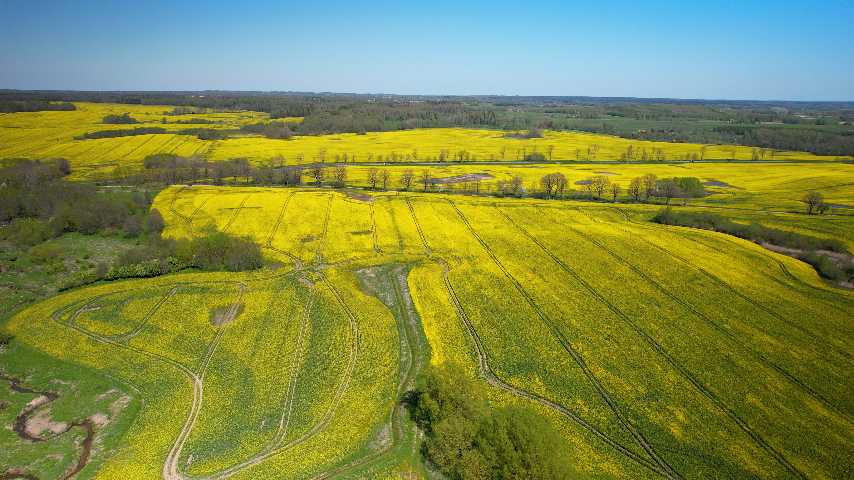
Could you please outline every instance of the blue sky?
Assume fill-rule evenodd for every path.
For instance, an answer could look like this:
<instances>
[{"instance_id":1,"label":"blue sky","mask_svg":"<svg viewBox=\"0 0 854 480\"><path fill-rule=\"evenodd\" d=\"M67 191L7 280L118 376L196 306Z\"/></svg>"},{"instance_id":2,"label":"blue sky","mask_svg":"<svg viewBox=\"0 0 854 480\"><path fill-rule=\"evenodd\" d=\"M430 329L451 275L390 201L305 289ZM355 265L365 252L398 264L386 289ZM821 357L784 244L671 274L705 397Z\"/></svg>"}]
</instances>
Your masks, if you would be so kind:
<instances>
[{"instance_id":1,"label":"blue sky","mask_svg":"<svg viewBox=\"0 0 854 480\"><path fill-rule=\"evenodd\" d=\"M212 0L204 2L140 2L0 0L0 88L51 89L197 90L202 89L323 91L372 93L632 96L643 97L817 100L854 100L854 2L847 0L757 0L694 2L665 0L527 1L334 2L312 1L241 2Z\"/></svg>"}]
</instances>

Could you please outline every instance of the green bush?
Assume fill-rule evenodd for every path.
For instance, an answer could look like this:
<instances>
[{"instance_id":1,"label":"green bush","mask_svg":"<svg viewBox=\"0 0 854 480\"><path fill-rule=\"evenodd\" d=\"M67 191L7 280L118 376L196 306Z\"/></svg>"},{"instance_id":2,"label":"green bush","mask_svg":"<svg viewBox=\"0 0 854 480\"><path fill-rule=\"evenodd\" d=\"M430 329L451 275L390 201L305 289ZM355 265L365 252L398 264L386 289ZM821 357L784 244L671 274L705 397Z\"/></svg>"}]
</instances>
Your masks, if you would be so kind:
<instances>
[{"instance_id":1,"label":"green bush","mask_svg":"<svg viewBox=\"0 0 854 480\"><path fill-rule=\"evenodd\" d=\"M766 243L801 250L827 250L840 253L848 253L847 248L843 242L835 239L826 239L804 235L793 232L766 227L757 223L744 224L738 223L720 215L703 212L677 212L668 207L658 212L651 220L660 224L684 226L721 232L760 243Z\"/></svg>"},{"instance_id":2,"label":"green bush","mask_svg":"<svg viewBox=\"0 0 854 480\"><path fill-rule=\"evenodd\" d=\"M527 409L516 407L491 408L480 383L474 382L458 369L449 366L431 369L415 396L413 412L416 421L426 434L424 452L428 460L449 479L457 480L516 479L563 479L573 477L573 468L569 462L565 443L558 432L542 417Z\"/></svg>"},{"instance_id":3,"label":"green bush","mask_svg":"<svg viewBox=\"0 0 854 480\"><path fill-rule=\"evenodd\" d=\"M54 232L48 222L32 218L16 218L5 228L0 230L3 239L8 240L15 244L22 246L32 246L41 243L50 238L54 238Z\"/></svg>"}]
</instances>

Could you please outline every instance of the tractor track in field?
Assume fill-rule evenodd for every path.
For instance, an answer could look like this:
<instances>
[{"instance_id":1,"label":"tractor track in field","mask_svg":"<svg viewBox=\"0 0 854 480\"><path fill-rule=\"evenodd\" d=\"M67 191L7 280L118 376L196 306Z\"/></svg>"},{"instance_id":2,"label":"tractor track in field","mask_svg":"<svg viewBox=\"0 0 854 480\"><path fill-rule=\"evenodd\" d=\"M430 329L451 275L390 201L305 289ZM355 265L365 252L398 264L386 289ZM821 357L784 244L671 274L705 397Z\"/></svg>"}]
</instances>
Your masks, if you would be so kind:
<instances>
[{"instance_id":1,"label":"tractor track in field","mask_svg":"<svg viewBox=\"0 0 854 480\"><path fill-rule=\"evenodd\" d=\"M408 388L413 388L417 374L423 367L424 360L423 351L419 351L422 344L418 339L412 338L420 336L416 329L419 322L411 318L414 310L411 300L407 302L404 296L400 282L406 282L407 275L401 275L394 272L388 272L387 278L391 284L394 297L394 303L399 314L395 315L399 328L399 332L402 339L400 356L401 360L401 376L397 389L397 398L401 399ZM349 463L325 471L313 476L310 480L323 480L347 474L380 462L390 452L403 441L405 436L404 425L406 412L402 402L398 400L390 413L388 422L391 427L392 437L391 442L377 450L356 459ZM412 440L414 449L417 445L417 436ZM417 435L417 427L413 425L413 429Z\"/></svg>"},{"instance_id":2,"label":"tractor track in field","mask_svg":"<svg viewBox=\"0 0 854 480\"><path fill-rule=\"evenodd\" d=\"M54 322L63 327L72 329L85 336L97 342L133 352L137 354L160 360L178 370L189 378L193 386L193 405L196 405L201 399L201 384L197 375L184 365L166 356L135 347L127 344L119 343L89 331L78 326L71 322L62 322L59 317L62 313L70 307L66 306L53 312L51 318ZM174 478L170 476L164 464L163 476L165 479Z\"/></svg>"},{"instance_id":3,"label":"tractor track in field","mask_svg":"<svg viewBox=\"0 0 854 480\"><path fill-rule=\"evenodd\" d=\"M817 298L826 307L846 315L848 311L842 309L831 300L827 298L827 294L834 294L834 291L822 289L805 281L792 273L778 257L780 254L764 248L761 252L750 252L751 255L769 259L776 263L785 277L793 281L795 285L788 284L779 278L771 275L769 279L784 288L793 289L806 295L811 295L803 291L803 286L812 292L821 294L821 298ZM678 226L679 229L672 230L676 235L708 248L717 248L706 243L707 239L702 237L696 239L696 235L703 232L721 234L715 236L723 241L743 249L743 242L754 243L724 233ZM840 291L835 300L854 307L854 299L844 295L845 291ZM630 222L636 225L641 225L647 228L654 228L637 222Z\"/></svg>"},{"instance_id":4,"label":"tractor track in field","mask_svg":"<svg viewBox=\"0 0 854 480\"><path fill-rule=\"evenodd\" d=\"M669 473L664 470L656 463L636 453L583 419L580 415L561 404L501 380L489 364L488 352L455 291L449 277L449 268L447 262L439 258L435 258L434 260L443 268L443 280L450 299L454 305L458 317L461 321L468 335L474 344L478 359L480 375L491 385L514 396L535 402L565 417L584 429L606 444L633 461L653 472L669 478Z\"/></svg>"},{"instance_id":5,"label":"tractor track in field","mask_svg":"<svg viewBox=\"0 0 854 480\"><path fill-rule=\"evenodd\" d=\"M272 439L257 453L251 457L216 473L200 476L181 475L182 478L193 478L218 479L227 478L265 460L281 446L287 434L293 405L297 380L299 373L299 364L303 360L305 335L308 327L310 312L314 304L316 296L315 290L312 286L308 300L304 305L300 317L300 326L297 337L292 366L286 391L282 399L281 412L277 429Z\"/></svg>"},{"instance_id":6,"label":"tractor track in field","mask_svg":"<svg viewBox=\"0 0 854 480\"><path fill-rule=\"evenodd\" d=\"M661 458L646 438L629 419L616 401L591 370L582 355L575 349L553 321L540 307L531 295L513 275L506 268L489 246L474 229L466 217L453 201L449 199L448 201L455 210L469 231L481 245L493 261L537 314L540 319L574 361L601 398L608 406L619 422L635 439L638 444L666 474L670 478L682 478L665 460Z\"/></svg>"},{"instance_id":7,"label":"tractor track in field","mask_svg":"<svg viewBox=\"0 0 854 480\"><path fill-rule=\"evenodd\" d=\"M118 342L126 342L139 334L148 323L149 321L164 304L179 291L177 286L173 286L146 314L136 327L126 332L114 335L105 336L105 337Z\"/></svg>"},{"instance_id":8,"label":"tractor track in field","mask_svg":"<svg viewBox=\"0 0 854 480\"><path fill-rule=\"evenodd\" d=\"M323 259L322 250L326 243L330 218L331 216L332 204L334 197L333 193L328 195L328 200L322 228L315 252L315 263L319 265L323 264Z\"/></svg>"},{"instance_id":9,"label":"tractor track in field","mask_svg":"<svg viewBox=\"0 0 854 480\"><path fill-rule=\"evenodd\" d=\"M178 471L178 463L183 449L196 422L203 403L204 379L209 364L231 320L235 318L239 310L240 302L247 289L246 284L238 283L239 292L237 298L227 313L226 320L222 322L216 334L208 346L207 350L201 359L196 371L191 371L194 388L194 395L189 414L165 461L162 473L165 480L180 480L182 476Z\"/></svg>"},{"instance_id":10,"label":"tractor track in field","mask_svg":"<svg viewBox=\"0 0 854 480\"><path fill-rule=\"evenodd\" d=\"M427 241L423 230L418 219L411 202L409 197L406 197L405 200L409 209L412 218L422 242L425 249L425 251L428 256L432 255L432 250Z\"/></svg>"},{"instance_id":11,"label":"tractor track in field","mask_svg":"<svg viewBox=\"0 0 854 480\"><path fill-rule=\"evenodd\" d=\"M760 363L777 372L796 386L800 388L803 392L829 409L838 413L850 423L852 419L835 404L765 355L757 351L738 338L734 333L718 323L686 301L678 297L635 265L606 246L591 236L583 234L571 226L566 224L562 226L597 247L627 267L653 287L667 297L713 328L713 329L727 338Z\"/></svg>"},{"instance_id":12,"label":"tractor track in field","mask_svg":"<svg viewBox=\"0 0 854 480\"><path fill-rule=\"evenodd\" d=\"M443 270L443 279L447 292L453 303L458 316L474 344L478 357L481 376L491 385L515 396L536 402L550 409L567 418L594 435L605 443L635 462L648 469L665 477L671 477L671 473L656 463L641 456L612 438L585 420L581 416L560 404L518 387L512 385L500 379L489 364L487 351L463 307L450 281L448 264L443 258L433 256L421 229L414 211L407 198L413 220L418 228L425 251L428 257L439 263ZM451 205L460 213L456 206Z\"/></svg>"},{"instance_id":13,"label":"tractor track in field","mask_svg":"<svg viewBox=\"0 0 854 480\"><path fill-rule=\"evenodd\" d=\"M835 345L828 342L799 324L788 320L778 313L761 303L740 292L724 280L702 267L693 264L684 258L650 241L642 236L638 236L643 242L671 257L695 269L714 282L765 313L809 337L814 341L827 347L839 355L849 360L854 360L851 354ZM708 245L676 230L667 230L676 236L707 247ZM773 259L791 278L800 283L804 282L789 272L785 265L777 259ZM624 213L629 223L648 230L656 230L655 228L629 219ZM821 290L814 286L805 284L817 290Z\"/></svg>"},{"instance_id":14,"label":"tractor track in field","mask_svg":"<svg viewBox=\"0 0 854 480\"><path fill-rule=\"evenodd\" d=\"M224 225L221 232L227 232L233 223L239 215L245 204L251 195L252 194L247 194L241 201L237 208L233 211L225 225Z\"/></svg>"},{"instance_id":15,"label":"tractor track in field","mask_svg":"<svg viewBox=\"0 0 854 480\"><path fill-rule=\"evenodd\" d=\"M675 370L721 411L737 424L742 431L746 434L761 448L770 455L790 473L805 480L806 476L793 465L778 451L772 446L760 435L753 430L736 412L729 407L713 392L695 377L684 367L660 344L656 340L633 321L620 309L609 301L582 278L577 272L551 253L544 245L522 228L518 228L535 243L557 263L562 269L568 273L587 289L593 296L627 324ZM511 223L517 224L511 218Z\"/></svg>"},{"instance_id":16,"label":"tractor track in field","mask_svg":"<svg viewBox=\"0 0 854 480\"><path fill-rule=\"evenodd\" d=\"M709 319L703 314L697 311L685 301L677 300L698 316L704 319L749 353L757 358L800 387L809 395L830 409L841 415L848 423L853 423L851 416L825 397L760 353L753 351L750 347L743 343L732 333ZM730 285L702 267L692 265L688 260L663 248L644 238L640 237L644 242L674 259L696 270L704 276L729 292L785 324L792 325L778 314L736 290ZM847 359L851 359L850 354L838 349L808 332L802 329L797 329ZM640 274L658 289L664 291L662 286L648 278L645 274ZM635 268L623 260L621 260L634 270ZM785 268L782 262L780 267ZM672 297L670 293L665 294Z\"/></svg>"},{"instance_id":17,"label":"tractor track in field","mask_svg":"<svg viewBox=\"0 0 854 480\"><path fill-rule=\"evenodd\" d=\"M371 229L372 235L373 248L374 252L378 254L383 254L382 250L379 245L377 230L377 226L375 217L374 205L372 201L369 205L370 211L370 215L372 227Z\"/></svg>"},{"instance_id":18,"label":"tractor track in field","mask_svg":"<svg viewBox=\"0 0 854 480\"><path fill-rule=\"evenodd\" d=\"M267 237L264 244L265 248L272 248L272 242L285 215L288 206L290 202L294 195L294 192L289 192L288 196L283 203L274 225Z\"/></svg>"},{"instance_id":19,"label":"tractor track in field","mask_svg":"<svg viewBox=\"0 0 854 480\"><path fill-rule=\"evenodd\" d=\"M310 429L297 438L287 443L274 446L245 461L224 470L214 475L197 478L214 479L218 480L227 478L248 468L258 465L275 456L305 443L326 429L331 422L336 411L341 404L343 396L352 380L359 353L360 334L358 325L358 321L339 293L322 273L320 273L323 282L332 293L348 318L351 330L351 343L348 356L348 363L330 404L323 417ZM195 478L181 475L174 478L178 479Z\"/></svg>"},{"instance_id":20,"label":"tractor track in field","mask_svg":"<svg viewBox=\"0 0 854 480\"><path fill-rule=\"evenodd\" d=\"M125 154L124 157L128 157L147 144L154 138L155 138L155 135L149 135L148 138L138 145Z\"/></svg>"}]
</instances>

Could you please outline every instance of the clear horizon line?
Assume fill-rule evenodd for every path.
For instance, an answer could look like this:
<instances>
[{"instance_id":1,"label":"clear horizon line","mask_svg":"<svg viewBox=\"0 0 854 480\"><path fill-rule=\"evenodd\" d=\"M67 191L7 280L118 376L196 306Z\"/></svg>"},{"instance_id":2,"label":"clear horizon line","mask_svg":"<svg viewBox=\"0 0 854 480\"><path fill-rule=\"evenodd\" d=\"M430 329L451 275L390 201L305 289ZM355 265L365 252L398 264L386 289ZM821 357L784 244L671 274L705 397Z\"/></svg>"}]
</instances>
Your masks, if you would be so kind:
<instances>
[{"instance_id":1,"label":"clear horizon line","mask_svg":"<svg viewBox=\"0 0 854 480\"><path fill-rule=\"evenodd\" d=\"M591 99L644 100L650 101L659 100L693 102L750 102L773 103L854 103L854 99L848 100L815 100L740 98L686 97L636 96L569 95L537 94L501 94L497 93L481 94L453 94L425 93L411 94L380 92L311 91L295 90L274 90L252 89L247 90L215 89L155 89L151 90L141 89L65 89L55 88L43 89L39 88L29 89L0 87L0 92L44 92L59 93L63 92L80 93L180 93L184 94L212 92L219 93L245 93L304 95L375 96L416 97L459 97L463 98L482 97L515 98L568 98Z\"/></svg>"}]
</instances>

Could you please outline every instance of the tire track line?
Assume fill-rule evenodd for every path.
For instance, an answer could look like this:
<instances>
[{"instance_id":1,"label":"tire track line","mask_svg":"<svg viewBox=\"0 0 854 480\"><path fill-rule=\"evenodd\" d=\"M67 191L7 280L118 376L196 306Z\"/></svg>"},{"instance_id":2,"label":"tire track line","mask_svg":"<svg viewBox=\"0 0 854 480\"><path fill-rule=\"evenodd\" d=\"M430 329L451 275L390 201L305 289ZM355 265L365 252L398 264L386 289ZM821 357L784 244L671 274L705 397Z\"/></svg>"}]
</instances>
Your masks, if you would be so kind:
<instances>
[{"instance_id":1,"label":"tire track line","mask_svg":"<svg viewBox=\"0 0 854 480\"><path fill-rule=\"evenodd\" d=\"M348 363L330 404L322 419L299 437L283 445L277 446L256 456L251 459L229 468L214 476L205 478L222 479L230 477L246 469L260 464L270 458L303 444L325 430L331 422L337 409L340 405L344 394L350 385L358 358L360 339L358 321L341 296L324 275L320 273L324 285L331 291L348 318L351 331L350 337L351 343L349 350Z\"/></svg>"},{"instance_id":2,"label":"tire track line","mask_svg":"<svg viewBox=\"0 0 854 480\"><path fill-rule=\"evenodd\" d=\"M238 206L232 213L222 230L222 232L227 232L240 213L244 206L246 202L252 194L250 193L243 198Z\"/></svg>"},{"instance_id":3,"label":"tire track line","mask_svg":"<svg viewBox=\"0 0 854 480\"><path fill-rule=\"evenodd\" d=\"M166 302L177 293L178 287L174 286L149 310L137 326L126 332L115 335L105 336L105 338L109 338L118 342L125 342L131 339L140 333L149 321Z\"/></svg>"},{"instance_id":4,"label":"tire track line","mask_svg":"<svg viewBox=\"0 0 854 480\"><path fill-rule=\"evenodd\" d=\"M288 206L295 193L290 191L288 195L283 203L282 207L278 215L275 223L265 241L265 247L270 248L272 247L272 241L275 236L282 221L285 215Z\"/></svg>"},{"instance_id":5,"label":"tire track line","mask_svg":"<svg viewBox=\"0 0 854 480\"><path fill-rule=\"evenodd\" d=\"M409 197L406 197L405 200L409 209L414 223L416 227L418 233L425 248L425 251L428 256L432 255L432 250L427 241L422 228L413 207Z\"/></svg>"},{"instance_id":6,"label":"tire track line","mask_svg":"<svg viewBox=\"0 0 854 480\"><path fill-rule=\"evenodd\" d=\"M660 457L646 438L629 419L622 410L616 401L602 384L589 367L581 354L575 349L553 321L542 310L531 295L513 275L508 271L488 245L474 229L466 217L453 201L449 199L448 200L470 232L478 241L493 261L505 275L534 310L539 318L547 327L551 334L555 337L581 370L587 379L621 424L635 439L639 445L670 478L682 478L665 460Z\"/></svg>"},{"instance_id":7,"label":"tire track line","mask_svg":"<svg viewBox=\"0 0 854 480\"><path fill-rule=\"evenodd\" d=\"M629 268L666 296L686 309L725 336L761 363L776 371L798 387L805 393L829 409L839 414L849 423L853 423L851 417L838 406L775 362L740 339L736 335L701 312L688 302L678 297L644 272L638 267L625 259L606 246L591 237L582 234L569 225L562 225L564 227L605 251L614 258ZM729 291L753 304L750 300L700 267L694 267L703 275L720 284ZM692 265L688 261L672 253L671 257L688 265ZM643 240L647 243L665 252L666 250L644 239ZM772 313L764 309L768 313Z\"/></svg>"},{"instance_id":8,"label":"tire track line","mask_svg":"<svg viewBox=\"0 0 854 480\"><path fill-rule=\"evenodd\" d=\"M749 436L752 440L792 474L805 480L806 476L795 467L779 452L757 433L733 410L724 403L721 399L698 380L650 335L629 318L624 312L610 302L577 274L574 270L548 251L535 237L525 234L536 243L563 269L580 283L599 301L626 323L658 353L678 372L695 387L695 389L708 399L722 412L738 425L741 430ZM520 229L524 234L527 230Z\"/></svg>"},{"instance_id":9,"label":"tire track line","mask_svg":"<svg viewBox=\"0 0 854 480\"><path fill-rule=\"evenodd\" d=\"M560 404L523 389L514 386L500 379L488 363L488 353L462 305L450 281L448 264L443 258L433 256L421 229L415 213L408 198L406 200L412 216L418 230L427 255L443 267L443 280L449 296L454 304L458 317L463 323L464 327L474 343L477 351L481 376L490 384L515 396L536 402L564 416L594 435L605 443L635 462L648 469L668 478L669 474L658 465L629 449L600 430L566 407Z\"/></svg>"},{"instance_id":10,"label":"tire track line","mask_svg":"<svg viewBox=\"0 0 854 480\"><path fill-rule=\"evenodd\" d=\"M695 269L714 282L759 309L781 322L797 330L810 338L817 343L821 344L832 350L839 355L849 360L854 360L851 354L835 345L828 342L796 322L792 322L768 307L737 290L731 285L716 275L702 267L693 264L688 260L660 246L641 236L636 236L645 243L667 255ZM705 243L699 241L674 229L665 230L680 238L708 247ZM629 219L627 215L623 212L628 222L641 228L652 231L659 231L653 227ZM781 261L774 259L788 275L792 275ZM796 278L799 283L803 281Z\"/></svg>"},{"instance_id":11,"label":"tire track line","mask_svg":"<svg viewBox=\"0 0 854 480\"><path fill-rule=\"evenodd\" d=\"M565 417L592 434L606 444L633 461L653 472L668 477L668 473L655 463L629 449L588 422L575 412L560 404L518 387L512 385L499 378L489 364L488 352L451 284L449 276L449 267L443 259L436 258L435 261L443 267L443 280L450 299L454 305L457 315L474 344L478 359L480 375L491 385L518 397L528 399L554 411Z\"/></svg>"}]
</instances>

